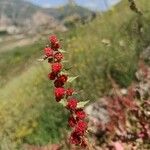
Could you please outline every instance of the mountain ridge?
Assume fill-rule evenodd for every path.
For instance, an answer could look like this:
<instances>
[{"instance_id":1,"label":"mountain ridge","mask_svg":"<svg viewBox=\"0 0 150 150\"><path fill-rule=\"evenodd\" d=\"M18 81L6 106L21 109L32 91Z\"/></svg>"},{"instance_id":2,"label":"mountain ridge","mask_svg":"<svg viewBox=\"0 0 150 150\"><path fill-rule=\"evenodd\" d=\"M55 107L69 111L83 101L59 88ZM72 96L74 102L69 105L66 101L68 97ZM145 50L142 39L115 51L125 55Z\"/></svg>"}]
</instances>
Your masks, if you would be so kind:
<instances>
[{"instance_id":1,"label":"mountain ridge","mask_svg":"<svg viewBox=\"0 0 150 150\"><path fill-rule=\"evenodd\" d=\"M75 14L76 13L81 17L79 18L86 17L87 17L93 12L89 10L80 6L74 6L68 5L58 8L43 8L39 6L33 4L27 1L21 0L0 0L0 27L14 26L17 27L26 27L30 28L33 27L34 24L44 25L45 26L45 23L50 25L53 22L48 23L49 20L52 20L61 26L64 26L62 22L67 17ZM33 18L35 18L34 16L39 13L42 20L46 19L43 22L44 24L40 24L40 19L34 20L36 22L33 22Z\"/></svg>"}]
</instances>

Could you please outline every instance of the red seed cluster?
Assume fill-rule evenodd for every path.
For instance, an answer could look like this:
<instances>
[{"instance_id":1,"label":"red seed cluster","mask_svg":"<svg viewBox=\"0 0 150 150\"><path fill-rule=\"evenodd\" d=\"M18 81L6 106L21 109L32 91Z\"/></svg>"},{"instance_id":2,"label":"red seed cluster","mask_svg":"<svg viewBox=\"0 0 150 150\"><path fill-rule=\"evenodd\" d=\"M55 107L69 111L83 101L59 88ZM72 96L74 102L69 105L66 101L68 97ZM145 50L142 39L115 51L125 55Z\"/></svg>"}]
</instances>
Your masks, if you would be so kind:
<instances>
[{"instance_id":1,"label":"red seed cluster","mask_svg":"<svg viewBox=\"0 0 150 150\"><path fill-rule=\"evenodd\" d=\"M61 51L60 50L60 45L59 41L55 35L53 35L49 37L50 45L45 48L44 51L45 56L50 64L51 68L51 72L48 74L48 78L51 80L53 80L54 86L55 101L59 102L63 99L64 102L66 103L65 108L69 110L70 114L68 121L69 126L73 129L72 134L71 132L70 140L69 140L71 144L79 145L86 148L87 144L85 140L85 133L87 129L87 122L85 121L86 115L83 109L82 108L78 108L78 104L79 102L75 97L74 99L73 95L75 92L75 90L71 88L66 88L65 82L66 84L68 79L69 78L67 74L62 73L63 67L62 61L64 57Z\"/></svg>"}]
</instances>

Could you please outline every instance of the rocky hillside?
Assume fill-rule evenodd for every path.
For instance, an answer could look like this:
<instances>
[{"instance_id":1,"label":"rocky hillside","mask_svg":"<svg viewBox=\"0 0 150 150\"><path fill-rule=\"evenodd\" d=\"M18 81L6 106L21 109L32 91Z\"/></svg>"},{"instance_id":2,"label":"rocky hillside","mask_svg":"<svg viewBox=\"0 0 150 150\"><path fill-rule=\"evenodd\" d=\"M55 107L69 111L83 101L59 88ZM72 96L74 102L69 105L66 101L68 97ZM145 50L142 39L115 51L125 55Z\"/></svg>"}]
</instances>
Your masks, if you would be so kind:
<instances>
[{"instance_id":1,"label":"rocky hillside","mask_svg":"<svg viewBox=\"0 0 150 150\"><path fill-rule=\"evenodd\" d=\"M60 20L64 20L65 18L69 16L74 16L72 15L77 14L82 18L86 18L92 14L94 13L86 8L76 5L69 5L69 4L58 8L45 9L45 13L46 12L51 15Z\"/></svg>"},{"instance_id":2,"label":"rocky hillside","mask_svg":"<svg viewBox=\"0 0 150 150\"><path fill-rule=\"evenodd\" d=\"M27 32L27 31L31 32L40 31L44 28L44 29L48 27L50 30L51 28L54 29L57 25L57 30L58 28L62 31L65 31L66 29L63 24L63 20L67 17L75 14L76 13L80 16L79 18L87 17L91 15L93 13L87 9L77 6L71 7L73 6L67 5L66 6L59 8L47 8L47 9L34 5L29 2L22 0L0 0L0 31L5 30L6 30L10 33L16 33L24 31ZM40 21L39 19L40 17Z\"/></svg>"},{"instance_id":3,"label":"rocky hillside","mask_svg":"<svg viewBox=\"0 0 150 150\"><path fill-rule=\"evenodd\" d=\"M10 22L8 23L18 25L23 24L26 19L31 17L33 14L39 10L40 10L40 7L32 5L31 3L23 1L24 0L0 0L0 11L1 21L4 17L5 18L9 19Z\"/></svg>"}]
</instances>

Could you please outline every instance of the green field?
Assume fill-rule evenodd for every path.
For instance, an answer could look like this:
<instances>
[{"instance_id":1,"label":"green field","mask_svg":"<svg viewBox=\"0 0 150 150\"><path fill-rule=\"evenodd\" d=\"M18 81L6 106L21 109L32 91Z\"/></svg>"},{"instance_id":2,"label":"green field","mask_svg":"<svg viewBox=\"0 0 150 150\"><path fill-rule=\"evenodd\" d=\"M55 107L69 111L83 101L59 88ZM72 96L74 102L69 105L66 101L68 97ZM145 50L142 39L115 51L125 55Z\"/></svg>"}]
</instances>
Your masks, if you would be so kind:
<instances>
[{"instance_id":1,"label":"green field","mask_svg":"<svg viewBox=\"0 0 150 150\"><path fill-rule=\"evenodd\" d=\"M134 78L134 74L136 70L140 52L146 47L147 47L150 41L150 32L149 28L150 24L150 11L149 13L150 4L146 0L142 0L137 2L138 7L141 8L144 14L143 16L139 16L130 10L127 2L122 2L120 3L109 11L98 16L95 20L91 22L73 29L67 33L59 34L58 37L64 39L62 41L64 49L68 52L65 57L69 62L68 66L73 66L73 70L69 70L71 74L80 76L73 85L80 93L80 99L84 100L88 99L94 101L110 90L111 86L107 76L109 73L115 79L120 86L125 87L129 85ZM48 80L47 75L49 71L49 65L45 62L38 62L37 58L41 57L42 53L42 47L44 47L46 42L42 41L28 46L15 48L11 51L0 53L0 125L0 145L2 150L8 149L15 150L24 143L43 145L49 143L55 143L59 142L67 128L67 112L63 111L63 108L57 104L53 98L53 92L52 83ZM142 25L142 32L139 31L139 25Z\"/></svg>"}]
</instances>

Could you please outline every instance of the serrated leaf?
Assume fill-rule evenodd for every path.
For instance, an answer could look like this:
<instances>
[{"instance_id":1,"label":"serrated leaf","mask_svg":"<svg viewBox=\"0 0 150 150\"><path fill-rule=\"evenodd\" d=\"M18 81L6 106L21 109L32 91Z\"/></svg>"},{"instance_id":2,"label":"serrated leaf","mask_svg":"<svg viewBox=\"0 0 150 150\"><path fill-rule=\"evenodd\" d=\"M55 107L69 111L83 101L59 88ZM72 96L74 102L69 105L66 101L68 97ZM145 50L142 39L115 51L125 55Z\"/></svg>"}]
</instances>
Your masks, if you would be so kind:
<instances>
[{"instance_id":1,"label":"serrated leaf","mask_svg":"<svg viewBox=\"0 0 150 150\"><path fill-rule=\"evenodd\" d=\"M80 76L75 76L77 77L69 77L67 81L68 82L72 83L70 82L72 82Z\"/></svg>"},{"instance_id":2,"label":"serrated leaf","mask_svg":"<svg viewBox=\"0 0 150 150\"><path fill-rule=\"evenodd\" d=\"M87 101L80 102L77 104L77 108L83 108L88 102L89 104L89 100Z\"/></svg>"},{"instance_id":3,"label":"serrated leaf","mask_svg":"<svg viewBox=\"0 0 150 150\"><path fill-rule=\"evenodd\" d=\"M68 70L72 69L72 66L64 68L64 70L68 71Z\"/></svg>"},{"instance_id":4,"label":"serrated leaf","mask_svg":"<svg viewBox=\"0 0 150 150\"><path fill-rule=\"evenodd\" d=\"M67 53L65 50L61 49L57 50L62 53Z\"/></svg>"},{"instance_id":5,"label":"serrated leaf","mask_svg":"<svg viewBox=\"0 0 150 150\"><path fill-rule=\"evenodd\" d=\"M67 104L67 103L63 98L59 103L61 104L65 107Z\"/></svg>"},{"instance_id":6,"label":"serrated leaf","mask_svg":"<svg viewBox=\"0 0 150 150\"><path fill-rule=\"evenodd\" d=\"M62 71L60 72L61 76L63 73L64 75L68 75L68 72Z\"/></svg>"}]
</instances>

